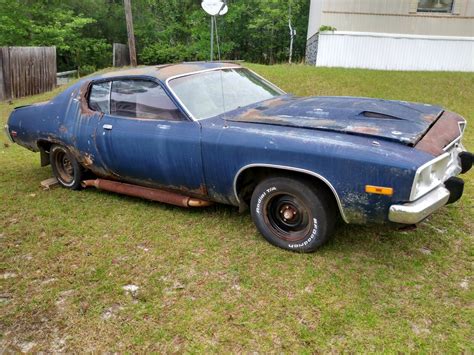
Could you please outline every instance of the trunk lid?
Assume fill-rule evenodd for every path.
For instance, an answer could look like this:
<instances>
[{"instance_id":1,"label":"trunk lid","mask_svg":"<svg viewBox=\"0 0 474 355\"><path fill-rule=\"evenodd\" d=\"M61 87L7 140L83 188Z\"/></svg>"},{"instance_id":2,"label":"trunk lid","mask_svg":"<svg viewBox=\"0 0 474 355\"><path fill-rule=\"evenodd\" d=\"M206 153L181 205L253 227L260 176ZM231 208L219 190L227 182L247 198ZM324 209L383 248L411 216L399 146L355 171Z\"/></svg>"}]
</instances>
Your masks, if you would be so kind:
<instances>
[{"instance_id":1,"label":"trunk lid","mask_svg":"<svg viewBox=\"0 0 474 355\"><path fill-rule=\"evenodd\" d=\"M333 131L351 134L371 136L399 142L408 145L415 145L444 110L440 107L424 104L368 98L350 97L303 97L284 96L265 101L256 106L240 109L230 118L226 117L227 120L233 121L286 126Z\"/></svg>"}]
</instances>

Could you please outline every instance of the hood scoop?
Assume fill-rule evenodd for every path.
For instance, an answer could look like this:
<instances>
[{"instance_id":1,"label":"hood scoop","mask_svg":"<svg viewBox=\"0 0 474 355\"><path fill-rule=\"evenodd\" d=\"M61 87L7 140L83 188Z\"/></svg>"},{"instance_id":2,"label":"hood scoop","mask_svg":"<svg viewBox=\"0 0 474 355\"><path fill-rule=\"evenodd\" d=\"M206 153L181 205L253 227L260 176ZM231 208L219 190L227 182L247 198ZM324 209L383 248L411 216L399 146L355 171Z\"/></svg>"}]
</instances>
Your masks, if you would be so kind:
<instances>
[{"instance_id":1,"label":"hood scoop","mask_svg":"<svg viewBox=\"0 0 474 355\"><path fill-rule=\"evenodd\" d=\"M366 118L371 118L388 119L399 120L403 120L403 118L397 117L390 115L382 113L369 111L364 111L360 113L360 116L362 116Z\"/></svg>"},{"instance_id":2,"label":"hood scoop","mask_svg":"<svg viewBox=\"0 0 474 355\"><path fill-rule=\"evenodd\" d=\"M301 98L290 96L282 96L256 105L235 110L232 116L226 116L227 121L232 121L293 127L340 132L375 137L399 142L409 145L415 144L443 112L442 108L436 106L398 101L352 97L313 97Z\"/></svg>"}]
</instances>

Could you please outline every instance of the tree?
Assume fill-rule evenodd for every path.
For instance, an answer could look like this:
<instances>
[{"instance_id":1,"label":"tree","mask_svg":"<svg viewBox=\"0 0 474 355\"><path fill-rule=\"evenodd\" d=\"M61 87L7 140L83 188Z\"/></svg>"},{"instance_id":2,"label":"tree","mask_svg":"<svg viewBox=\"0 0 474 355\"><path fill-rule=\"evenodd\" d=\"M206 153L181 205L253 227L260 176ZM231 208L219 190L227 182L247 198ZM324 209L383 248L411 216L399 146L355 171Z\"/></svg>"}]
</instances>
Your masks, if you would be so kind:
<instances>
[{"instance_id":1,"label":"tree","mask_svg":"<svg viewBox=\"0 0 474 355\"><path fill-rule=\"evenodd\" d=\"M111 65L111 46L113 42L127 43L127 35L122 0L0 0L0 46L41 45L57 47L59 71L79 68L86 72ZM209 60L210 18L200 7L201 0L132 0L135 34L139 62L143 64L154 64L187 60ZM239 59L268 64L287 61L289 52L288 13L288 0L228 0L229 12L217 18L222 59ZM292 0L293 24L297 31L294 46L294 61L301 60L304 56L309 8L309 0Z\"/></svg>"}]
</instances>

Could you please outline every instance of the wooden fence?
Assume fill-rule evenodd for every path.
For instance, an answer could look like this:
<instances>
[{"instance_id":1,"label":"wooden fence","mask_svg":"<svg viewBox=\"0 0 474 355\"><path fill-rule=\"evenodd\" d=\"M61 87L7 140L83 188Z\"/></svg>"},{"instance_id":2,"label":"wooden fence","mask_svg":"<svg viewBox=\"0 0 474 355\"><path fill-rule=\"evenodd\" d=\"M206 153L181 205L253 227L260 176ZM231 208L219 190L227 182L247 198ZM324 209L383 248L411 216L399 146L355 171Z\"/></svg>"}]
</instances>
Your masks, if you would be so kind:
<instances>
[{"instance_id":1,"label":"wooden fence","mask_svg":"<svg viewBox=\"0 0 474 355\"><path fill-rule=\"evenodd\" d=\"M124 44L118 43L113 43L113 66L116 67L129 66L130 64L130 58L128 46Z\"/></svg>"},{"instance_id":2,"label":"wooden fence","mask_svg":"<svg viewBox=\"0 0 474 355\"><path fill-rule=\"evenodd\" d=\"M0 47L0 100L4 100L37 94L51 90L56 87L56 75L57 71L56 62L56 47Z\"/></svg>"}]
</instances>

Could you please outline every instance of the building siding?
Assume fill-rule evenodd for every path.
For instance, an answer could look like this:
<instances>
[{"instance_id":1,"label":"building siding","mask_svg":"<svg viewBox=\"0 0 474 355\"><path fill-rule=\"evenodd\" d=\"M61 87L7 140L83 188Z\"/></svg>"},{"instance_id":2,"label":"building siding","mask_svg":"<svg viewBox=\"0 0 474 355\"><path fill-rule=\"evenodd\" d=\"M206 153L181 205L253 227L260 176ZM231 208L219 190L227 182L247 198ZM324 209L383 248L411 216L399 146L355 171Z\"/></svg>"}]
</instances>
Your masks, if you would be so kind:
<instances>
[{"instance_id":1,"label":"building siding","mask_svg":"<svg viewBox=\"0 0 474 355\"><path fill-rule=\"evenodd\" d=\"M424 35L451 36L461 36L474 37L474 18L462 18L458 17L454 18L436 15L410 15L406 16L384 15L358 14L350 14L346 15L338 13L324 13L325 24L330 25L341 31L355 31L385 33L400 33Z\"/></svg>"},{"instance_id":2,"label":"building siding","mask_svg":"<svg viewBox=\"0 0 474 355\"><path fill-rule=\"evenodd\" d=\"M451 13L417 12L419 0L311 0L307 37L307 63L321 65L354 67L380 69L421 70L471 70L474 60L474 53L470 44L474 36L474 0L454 0ZM425 39L395 41L388 36L363 40L350 35L350 38L336 37L330 39L318 40L318 34L320 26L331 26L338 32L369 32L375 34L393 34L399 37L414 35L425 37ZM347 63L345 58L337 58L325 47L330 41L334 46L343 43L349 47L354 43L363 43L365 50L371 50L370 55L376 54L375 58L368 57L368 62L364 63L354 59L353 63ZM440 55L430 58L433 62L441 61L441 57L452 56L454 60L453 64L445 63L426 63L426 58L419 63L424 63L419 67L411 61L411 55L415 58L417 54L417 48L413 48L413 54L399 46L402 44L409 48L417 42L429 49L424 54L431 53L432 43L440 46L437 53L448 51L459 51ZM391 64L384 67L376 58L383 58L389 62L392 58L381 56L381 51L392 52L397 49L402 54L399 65ZM427 39L431 36L463 37L469 40L465 43L458 41L453 42ZM345 55L354 55L359 52L357 48L349 52L346 47ZM319 59L319 54L327 57ZM328 62L327 58L332 58L333 62Z\"/></svg>"},{"instance_id":3,"label":"building siding","mask_svg":"<svg viewBox=\"0 0 474 355\"><path fill-rule=\"evenodd\" d=\"M385 33L398 33L445 36L459 36L474 37L474 0L454 0L453 13L448 14L428 13L416 13L418 0L311 0L310 18L308 28L308 39L317 33L321 25L326 25L334 27L340 31L353 31Z\"/></svg>"},{"instance_id":4,"label":"building siding","mask_svg":"<svg viewBox=\"0 0 474 355\"><path fill-rule=\"evenodd\" d=\"M453 71L474 71L474 38L460 37L448 37L382 34L354 32L325 32L319 34L316 66L355 68L379 69L384 70Z\"/></svg>"}]
</instances>

